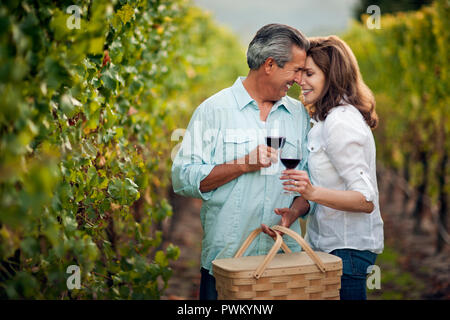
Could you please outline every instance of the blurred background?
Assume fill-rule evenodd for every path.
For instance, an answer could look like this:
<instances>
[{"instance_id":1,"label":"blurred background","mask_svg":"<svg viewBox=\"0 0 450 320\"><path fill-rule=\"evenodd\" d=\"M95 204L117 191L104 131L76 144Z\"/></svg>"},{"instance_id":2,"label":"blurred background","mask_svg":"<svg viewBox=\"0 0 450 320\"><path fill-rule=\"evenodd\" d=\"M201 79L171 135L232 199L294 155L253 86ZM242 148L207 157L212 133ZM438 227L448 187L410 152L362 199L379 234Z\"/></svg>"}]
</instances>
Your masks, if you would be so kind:
<instances>
[{"instance_id":1,"label":"blurred background","mask_svg":"<svg viewBox=\"0 0 450 320\"><path fill-rule=\"evenodd\" d=\"M358 0L350 0L336 1L332 0L310 1L281 0L276 2L251 0L242 1L232 0L225 2L218 0L193 0L194 4L211 13L215 20L222 25L227 26L240 40L243 46L247 47L249 43L260 27L270 23L281 23L289 25L300 30L309 36L316 36L340 33L348 28L352 20L356 15Z\"/></svg>"},{"instance_id":2,"label":"blurred background","mask_svg":"<svg viewBox=\"0 0 450 320\"><path fill-rule=\"evenodd\" d=\"M56 2L4 0L0 5L0 193L0 299L198 299L202 229L199 216L202 201L178 196L173 193L170 178L172 160L194 109L210 95L233 84L236 78L248 73L245 54L248 43L259 28L268 23L279 22L298 28L308 36L338 34L349 44L357 57L364 80L375 94L380 124L374 131L377 147L377 169L382 216L385 224L385 249L376 262L381 272L381 287L368 290L369 299L450 299L449 175L450 129L449 73L450 5L447 0L423 1L404 0L400 1L331 0L311 1L128 0L100 1L66 0ZM297 99L301 89L294 85L288 94Z\"/></svg>"}]
</instances>

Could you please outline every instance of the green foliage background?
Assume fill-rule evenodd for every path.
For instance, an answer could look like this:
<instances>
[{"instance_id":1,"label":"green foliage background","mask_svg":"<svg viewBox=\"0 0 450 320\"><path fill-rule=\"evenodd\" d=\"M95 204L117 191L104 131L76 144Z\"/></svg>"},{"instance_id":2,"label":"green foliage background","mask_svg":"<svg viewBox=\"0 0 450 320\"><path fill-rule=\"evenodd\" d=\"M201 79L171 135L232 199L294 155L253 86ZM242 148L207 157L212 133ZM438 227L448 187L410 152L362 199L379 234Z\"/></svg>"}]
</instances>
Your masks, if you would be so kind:
<instances>
[{"instance_id":1,"label":"green foliage background","mask_svg":"<svg viewBox=\"0 0 450 320\"><path fill-rule=\"evenodd\" d=\"M353 50L358 61L364 79L376 96L377 109L380 119L380 125L374 132L377 143L377 158L387 168L393 169L406 179L414 187L422 185L427 187L423 190L433 202L442 206L449 199L450 191L448 183L450 175L448 162L450 153L450 86L449 71L450 53L449 49L450 37L450 3L446 0L438 0L418 11L412 12L381 15L381 29L368 29L365 23L355 23L343 37ZM362 20L366 22L367 15Z\"/></svg>"},{"instance_id":2,"label":"green foliage background","mask_svg":"<svg viewBox=\"0 0 450 320\"><path fill-rule=\"evenodd\" d=\"M129 299L160 298L171 274L169 261L178 258L179 249L171 245L162 251L161 221L171 215L171 208L167 200L171 151L177 142L168 142L176 126L186 125L194 107L218 89L231 85L237 76L246 72L245 56L237 40L227 31L214 24L211 19L188 1L180 0L53 1L47 0L5 1L0 5L0 296L10 298L62 299L68 298ZM81 272L81 289L69 291L66 286L67 266L79 265ZM75 13L66 11L71 4L81 7L80 28L70 29L67 24Z\"/></svg>"}]
</instances>

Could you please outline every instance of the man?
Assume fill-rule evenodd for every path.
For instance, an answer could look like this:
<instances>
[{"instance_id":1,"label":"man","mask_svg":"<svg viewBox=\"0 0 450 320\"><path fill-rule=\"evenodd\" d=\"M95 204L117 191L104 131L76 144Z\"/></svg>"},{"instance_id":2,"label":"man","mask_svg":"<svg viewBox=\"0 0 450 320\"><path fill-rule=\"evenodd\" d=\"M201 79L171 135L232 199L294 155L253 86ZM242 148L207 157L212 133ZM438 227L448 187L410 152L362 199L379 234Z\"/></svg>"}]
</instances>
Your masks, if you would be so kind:
<instances>
[{"instance_id":1,"label":"man","mask_svg":"<svg viewBox=\"0 0 450 320\"><path fill-rule=\"evenodd\" d=\"M247 53L247 60L250 70L246 78L239 77L232 87L223 90L207 99L195 110L172 168L172 180L174 191L178 194L202 199L201 219L204 235L202 242L200 299L218 299L211 264L214 259L232 257L251 231L262 225L266 233L271 233L267 226L281 224L300 233L300 225L297 218L306 214L311 206L300 196L296 197L283 195L283 185L279 178L282 167L278 165L277 148L267 146L263 140L267 134L275 134L282 129L287 142L295 146L295 141L301 138L303 159L299 166L305 170L307 157L306 136L309 129L309 116L299 101L286 96L289 87L295 83L300 84L309 42L300 31L285 25L269 24L260 29L250 44ZM246 255L262 255L268 253L274 241L266 235L260 235L247 250ZM286 244L294 251L302 250L294 241L286 238Z\"/></svg>"}]
</instances>

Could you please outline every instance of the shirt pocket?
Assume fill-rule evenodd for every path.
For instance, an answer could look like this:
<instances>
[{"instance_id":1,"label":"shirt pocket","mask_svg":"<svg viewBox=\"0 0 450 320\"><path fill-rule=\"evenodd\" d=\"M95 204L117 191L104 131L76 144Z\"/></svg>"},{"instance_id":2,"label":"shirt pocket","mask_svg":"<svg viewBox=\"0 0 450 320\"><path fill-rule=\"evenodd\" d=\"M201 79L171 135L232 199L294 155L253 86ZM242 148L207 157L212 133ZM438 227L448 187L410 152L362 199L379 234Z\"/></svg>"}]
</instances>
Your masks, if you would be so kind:
<instances>
[{"instance_id":1,"label":"shirt pocket","mask_svg":"<svg viewBox=\"0 0 450 320\"><path fill-rule=\"evenodd\" d=\"M246 155L252 150L256 147L256 141L255 137L250 136L243 134L224 134L223 152L223 156L224 162L226 162L244 157Z\"/></svg>"},{"instance_id":2,"label":"shirt pocket","mask_svg":"<svg viewBox=\"0 0 450 320\"><path fill-rule=\"evenodd\" d=\"M316 153L320 151L323 151L322 143L319 142L321 141L314 139L310 139L308 142L307 147L309 152L312 153Z\"/></svg>"},{"instance_id":3,"label":"shirt pocket","mask_svg":"<svg viewBox=\"0 0 450 320\"><path fill-rule=\"evenodd\" d=\"M308 161L308 166L312 180L313 184L317 184L321 186L327 186L327 180L334 180L333 177L336 177L336 171L328 156L325 151L325 147L323 143L322 139L310 139L307 144L307 148L309 152Z\"/></svg>"},{"instance_id":4,"label":"shirt pocket","mask_svg":"<svg viewBox=\"0 0 450 320\"><path fill-rule=\"evenodd\" d=\"M318 139L310 139L307 144L307 148L309 152L309 159L308 164L310 169L314 170L323 169L325 164L327 168L332 164L328 162L330 161L326 155L324 147L322 142Z\"/></svg>"}]
</instances>

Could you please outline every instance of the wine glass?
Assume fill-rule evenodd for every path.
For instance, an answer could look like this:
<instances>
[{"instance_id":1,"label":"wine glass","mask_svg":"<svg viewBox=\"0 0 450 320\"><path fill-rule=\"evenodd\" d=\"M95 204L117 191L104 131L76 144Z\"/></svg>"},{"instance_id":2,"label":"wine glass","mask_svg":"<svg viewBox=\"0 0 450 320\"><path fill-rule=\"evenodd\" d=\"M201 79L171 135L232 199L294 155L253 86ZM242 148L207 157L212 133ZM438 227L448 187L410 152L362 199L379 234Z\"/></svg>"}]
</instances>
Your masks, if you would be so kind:
<instances>
[{"instance_id":1,"label":"wine glass","mask_svg":"<svg viewBox=\"0 0 450 320\"><path fill-rule=\"evenodd\" d=\"M288 143L290 142L285 143L281 150L280 158L281 162L286 168L287 169L295 169L299 164L302 159L302 151L301 144L299 139L298 139L293 143L295 144ZM293 195L296 192L288 191L284 191L285 194Z\"/></svg>"},{"instance_id":2,"label":"wine glass","mask_svg":"<svg viewBox=\"0 0 450 320\"><path fill-rule=\"evenodd\" d=\"M266 145L273 148L277 150L277 154L278 162L273 164L269 167L261 170L261 174L268 175L276 175L279 171L279 149L283 147L286 141L284 129L280 125L279 121L276 120L271 122L267 122L266 127L266 135L265 139L266 141Z\"/></svg>"},{"instance_id":3,"label":"wine glass","mask_svg":"<svg viewBox=\"0 0 450 320\"><path fill-rule=\"evenodd\" d=\"M275 123L267 126L266 142L267 146L277 149L282 148L285 144L286 139L284 134L284 130L278 125L277 126L278 122Z\"/></svg>"}]
</instances>

